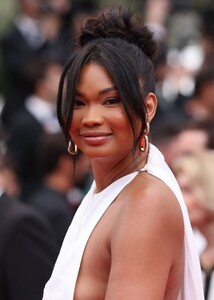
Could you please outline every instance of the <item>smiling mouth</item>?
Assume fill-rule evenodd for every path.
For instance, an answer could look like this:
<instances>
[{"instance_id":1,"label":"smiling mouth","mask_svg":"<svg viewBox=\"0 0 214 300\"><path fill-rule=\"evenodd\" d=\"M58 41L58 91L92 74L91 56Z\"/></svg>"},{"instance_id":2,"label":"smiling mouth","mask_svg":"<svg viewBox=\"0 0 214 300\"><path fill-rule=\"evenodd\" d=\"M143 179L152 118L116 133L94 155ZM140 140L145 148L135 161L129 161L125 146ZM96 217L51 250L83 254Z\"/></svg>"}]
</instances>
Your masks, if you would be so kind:
<instances>
[{"instance_id":1,"label":"smiling mouth","mask_svg":"<svg viewBox=\"0 0 214 300\"><path fill-rule=\"evenodd\" d=\"M112 135L113 134L101 133L92 133L88 134L82 134L81 136L88 144L93 145L99 145L107 141Z\"/></svg>"}]
</instances>

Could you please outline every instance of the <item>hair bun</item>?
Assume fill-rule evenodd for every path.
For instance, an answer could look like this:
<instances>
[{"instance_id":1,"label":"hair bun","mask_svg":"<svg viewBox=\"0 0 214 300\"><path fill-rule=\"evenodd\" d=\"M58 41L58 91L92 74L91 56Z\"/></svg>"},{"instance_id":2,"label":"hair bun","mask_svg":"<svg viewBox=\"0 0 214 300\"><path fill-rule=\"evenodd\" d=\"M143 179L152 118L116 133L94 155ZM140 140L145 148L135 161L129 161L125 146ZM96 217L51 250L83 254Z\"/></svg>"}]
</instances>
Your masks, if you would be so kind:
<instances>
[{"instance_id":1,"label":"hair bun","mask_svg":"<svg viewBox=\"0 0 214 300\"><path fill-rule=\"evenodd\" d=\"M84 26L81 30L81 34L79 38L79 42L80 46L84 46L89 42L95 39L100 38L120 38L125 40L138 46L150 59L154 58L156 51L156 43L153 37L153 34L151 30L134 16L131 11L124 9L120 8L116 10L107 10L100 13L97 17L93 17L87 18Z\"/></svg>"}]
</instances>

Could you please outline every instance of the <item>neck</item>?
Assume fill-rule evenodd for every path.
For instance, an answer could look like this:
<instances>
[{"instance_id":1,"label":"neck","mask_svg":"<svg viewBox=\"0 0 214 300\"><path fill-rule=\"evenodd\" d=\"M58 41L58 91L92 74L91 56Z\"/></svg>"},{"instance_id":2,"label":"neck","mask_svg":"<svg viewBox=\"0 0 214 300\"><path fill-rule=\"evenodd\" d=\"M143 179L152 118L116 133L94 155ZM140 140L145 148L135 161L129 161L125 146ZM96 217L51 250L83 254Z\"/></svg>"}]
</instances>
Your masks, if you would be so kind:
<instances>
[{"instance_id":1,"label":"neck","mask_svg":"<svg viewBox=\"0 0 214 300\"><path fill-rule=\"evenodd\" d=\"M97 191L98 192L102 191L104 189L116 180L126 175L139 170L143 168L147 162L147 158L148 154L144 154L141 152L134 156L131 152L125 157L121 159L117 160L113 159L112 160L108 159L109 160L99 159L92 159L91 162L92 169L94 178L96 183Z\"/></svg>"}]
</instances>

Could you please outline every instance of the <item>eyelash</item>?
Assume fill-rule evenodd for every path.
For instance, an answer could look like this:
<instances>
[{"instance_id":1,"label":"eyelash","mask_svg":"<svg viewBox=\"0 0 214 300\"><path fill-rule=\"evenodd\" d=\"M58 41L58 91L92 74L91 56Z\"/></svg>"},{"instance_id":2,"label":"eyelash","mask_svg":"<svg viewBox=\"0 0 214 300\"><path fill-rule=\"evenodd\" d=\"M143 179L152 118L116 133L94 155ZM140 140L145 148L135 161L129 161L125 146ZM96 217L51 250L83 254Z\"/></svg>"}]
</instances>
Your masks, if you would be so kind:
<instances>
[{"instance_id":1,"label":"eyelash","mask_svg":"<svg viewBox=\"0 0 214 300\"><path fill-rule=\"evenodd\" d=\"M109 98L103 103L109 105L116 104L120 102L120 99L115 97L116 98L113 97L111 98Z\"/></svg>"},{"instance_id":2,"label":"eyelash","mask_svg":"<svg viewBox=\"0 0 214 300\"><path fill-rule=\"evenodd\" d=\"M77 98L74 102L74 107L77 107L85 105L84 104L84 102L80 100L77 100Z\"/></svg>"},{"instance_id":3,"label":"eyelash","mask_svg":"<svg viewBox=\"0 0 214 300\"><path fill-rule=\"evenodd\" d=\"M120 101L120 99L115 97L116 98L112 97L107 99L106 99L103 104L109 105L113 105L119 103ZM84 106L85 105L83 101L76 99L74 102L74 107Z\"/></svg>"}]
</instances>

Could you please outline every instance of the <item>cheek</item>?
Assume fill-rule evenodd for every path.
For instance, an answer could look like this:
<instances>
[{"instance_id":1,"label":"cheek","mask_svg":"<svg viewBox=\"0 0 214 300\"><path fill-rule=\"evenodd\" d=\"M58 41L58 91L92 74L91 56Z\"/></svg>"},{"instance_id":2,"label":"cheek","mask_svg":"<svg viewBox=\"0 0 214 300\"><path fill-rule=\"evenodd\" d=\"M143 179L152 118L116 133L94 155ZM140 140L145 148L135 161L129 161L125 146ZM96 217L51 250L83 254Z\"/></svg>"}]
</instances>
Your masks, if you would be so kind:
<instances>
[{"instance_id":1,"label":"cheek","mask_svg":"<svg viewBox=\"0 0 214 300\"><path fill-rule=\"evenodd\" d=\"M126 134L131 133L132 133L132 127L128 117L125 112L124 109L120 108L122 109L115 110L114 113L109 113L106 119L108 122L112 127L112 128L116 128L119 130L125 130Z\"/></svg>"},{"instance_id":2,"label":"cheek","mask_svg":"<svg viewBox=\"0 0 214 300\"><path fill-rule=\"evenodd\" d=\"M119 139L121 140L121 144L124 143L127 145L130 143L131 147L133 146L133 138L134 140L133 130L131 125L128 119L121 116L115 116L115 117L111 124L110 124L115 136Z\"/></svg>"},{"instance_id":3,"label":"cheek","mask_svg":"<svg viewBox=\"0 0 214 300\"><path fill-rule=\"evenodd\" d=\"M72 137L72 133L73 135L77 129L75 124L77 123L73 121L70 127L70 128L69 132Z\"/></svg>"},{"instance_id":4,"label":"cheek","mask_svg":"<svg viewBox=\"0 0 214 300\"><path fill-rule=\"evenodd\" d=\"M113 118L112 117L111 122L109 119L109 124L111 124L113 128L114 127L120 129L122 129L127 128L127 129L131 128L131 125L127 117L121 114L122 115L116 114L115 114Z\"/></svg>"},{"instance_id":5,"label":"cheek","mask_svg":"<svg viewBox=\"0 0 214 300\"><path fill-rule=\"evenodd\" d=\"M75 134L76 134L79 129L81 125L81 120L79 114L74 113L73 116L69 132L71 136Z\"/></svg>"}]
</instances>

